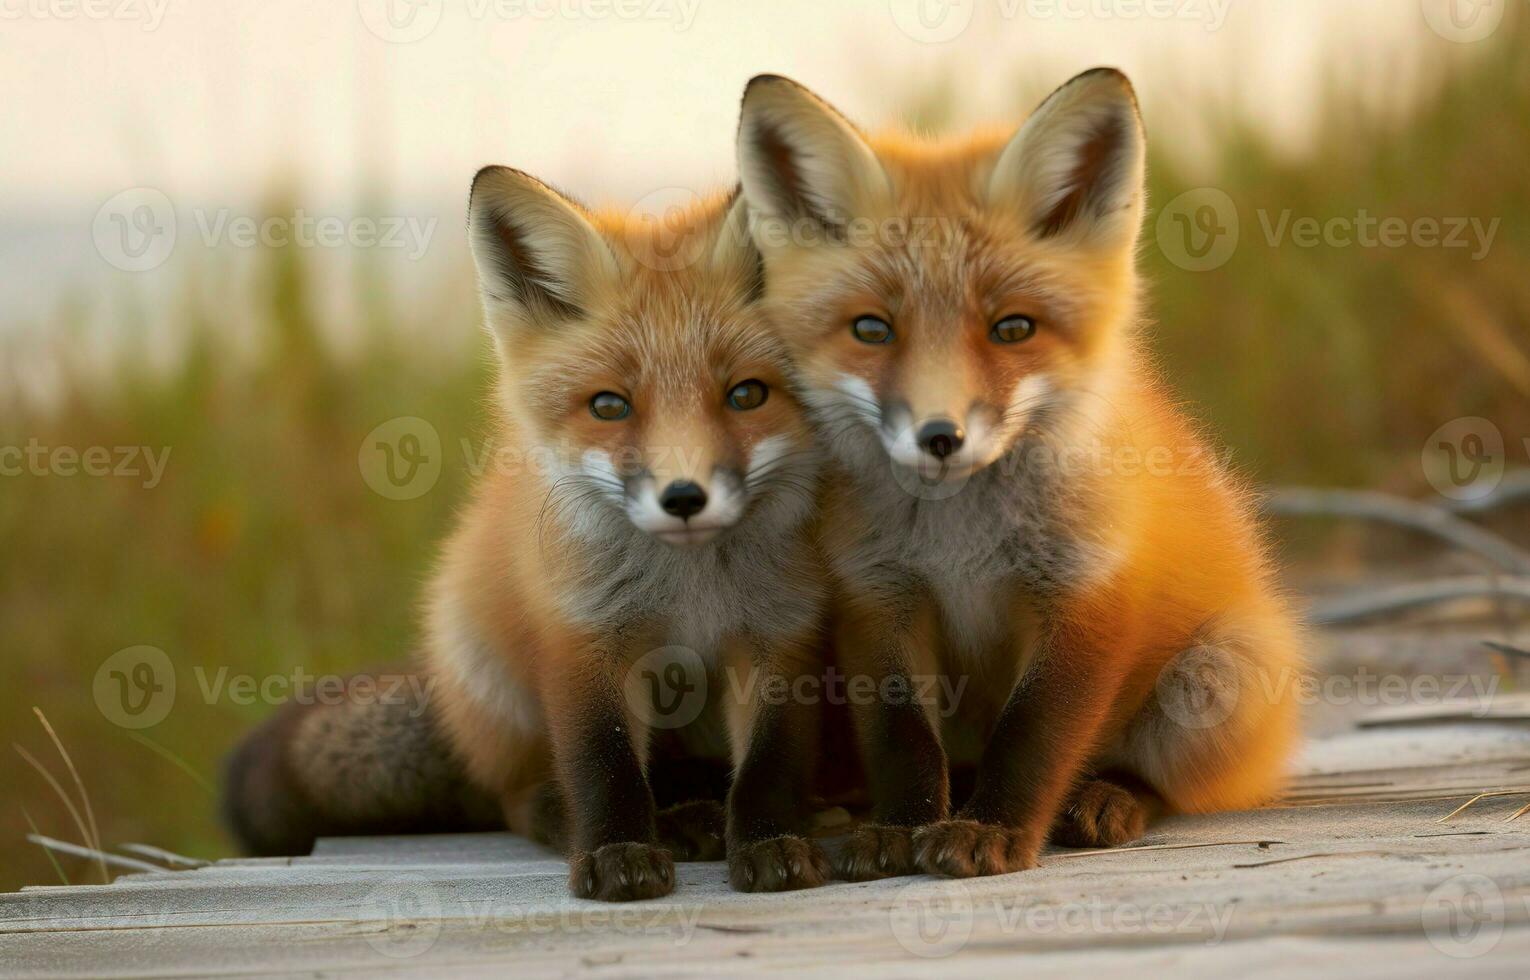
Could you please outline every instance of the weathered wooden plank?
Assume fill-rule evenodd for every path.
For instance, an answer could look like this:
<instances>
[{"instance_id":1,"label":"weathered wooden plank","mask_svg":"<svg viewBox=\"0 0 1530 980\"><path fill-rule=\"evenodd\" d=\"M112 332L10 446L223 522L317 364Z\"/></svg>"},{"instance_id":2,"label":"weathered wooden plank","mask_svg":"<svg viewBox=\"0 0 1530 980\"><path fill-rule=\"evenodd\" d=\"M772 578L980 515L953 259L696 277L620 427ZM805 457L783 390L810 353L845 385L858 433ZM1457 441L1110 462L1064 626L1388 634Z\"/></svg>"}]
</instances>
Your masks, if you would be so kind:
<instances>
[{"instance_id":1,"label":"weathered wooden plank","mask_svg":"<svg viewBox=\"0 0 1530 980\"><path fill-rule=\"evenodd\" d=\"M1304 757L1297 795L1345 795L1344 802L1164 820L1138 846L1099 852L1048 850L1037 870L962 883L921 877L827 887L785 896L734 894L720 864L683 864L674 896L620 907L569 898L564 863L527 841L501 834L323 841L310 858L227 862L196 870L128 875L109 886L44 887L0 897L0 972L16 976L285 975L332 973L427 975L484 973L713 976L872 970L890 975L987 975L1024 968L1028 976L1111 968L1245 970L1314 964L1357 976L1437 974L1466 961L1474 977L1495 976L1530 946L1530 822L1505 822L1524 798L1487 798L1442 823L1485 777L1522 783L1530 769L1530 732L1511 726L1369 731L1319 744ZM1416 797L1465 783L1454 799Z\"/></svg>"}]
</instances>

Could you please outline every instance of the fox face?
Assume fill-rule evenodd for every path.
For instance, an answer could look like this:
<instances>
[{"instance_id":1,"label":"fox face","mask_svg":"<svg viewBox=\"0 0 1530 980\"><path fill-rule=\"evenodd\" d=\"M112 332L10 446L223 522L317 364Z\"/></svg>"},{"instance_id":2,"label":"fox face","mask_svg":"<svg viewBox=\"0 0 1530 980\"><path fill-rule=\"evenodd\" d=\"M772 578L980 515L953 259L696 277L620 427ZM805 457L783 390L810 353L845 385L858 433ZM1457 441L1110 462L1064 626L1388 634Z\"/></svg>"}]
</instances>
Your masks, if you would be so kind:
<instances>
[{"instance_id":1,"label":"fox face","mask_svg":"<svg viewBox=\"0 0 1530 980\"><path fill-rule=\"evenodd\" d=\"M1090 392L1108 398L1099 388L1123 358L1135 312L1134 246L1143 208L1144 140L1131 86L1119 72L1098 70L1079 76L1049 97L1015 134L979 135L959 144L927 144L896 137L867 139L826 103L795 83L772 75L755 78L745 93L738 139L741 181L752 212L751 230L767 264L768 295L777 326L792 347L806 399L830 436L871 430L893 463L933 480L961 479L1003 457L1023 434Z\"/></svg>"},{"instance_id":2,"label":"fox face","mask_svg":"<svg viewBox=\"0 0 1530 980\"><path fill-rule=\"evenodd\" d=\"M578 533L597 535L615 525L636 529L676 547L705 545L763 507L805 512L811 505L812 435L801 407L787 386L787 351L766 327L760 296L760 261L745 232L743 206L720 196L666 219L661 233L685 244L681 262L654 241L661 229L614 214L591 214L531 177L496 166L478 173L470 202L471 239L486 313L501 364L500 398L509 423L525 449L547 463L541 470L549 509Z\"/></svg>"}]
</instances>

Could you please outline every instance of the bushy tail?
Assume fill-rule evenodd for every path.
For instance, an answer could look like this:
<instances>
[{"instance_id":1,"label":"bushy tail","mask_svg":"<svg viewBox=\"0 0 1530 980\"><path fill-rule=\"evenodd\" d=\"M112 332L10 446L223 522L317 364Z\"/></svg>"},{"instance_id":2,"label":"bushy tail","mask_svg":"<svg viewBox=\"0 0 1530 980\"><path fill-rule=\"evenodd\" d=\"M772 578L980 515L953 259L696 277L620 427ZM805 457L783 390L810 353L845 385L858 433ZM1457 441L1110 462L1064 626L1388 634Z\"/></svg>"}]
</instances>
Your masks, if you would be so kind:
<instances>
[{"instance_id":1,"label":"bushy tail","mask_svg":"<svg viewBox=\"0 0 1530 980\"><path fill-rule=\"evenodd\" d=\"M288 703L243 740L225 765L222 807L226 822L246 852L262 856L308 854L317 837L368 834L395 834L504 829L497 802L469 782L438 729L423 684L392 682L412 676L396 672L383 684L375 674L348 678L344 694L317 691L308 703Z\"/></svg>"}]
</instances>

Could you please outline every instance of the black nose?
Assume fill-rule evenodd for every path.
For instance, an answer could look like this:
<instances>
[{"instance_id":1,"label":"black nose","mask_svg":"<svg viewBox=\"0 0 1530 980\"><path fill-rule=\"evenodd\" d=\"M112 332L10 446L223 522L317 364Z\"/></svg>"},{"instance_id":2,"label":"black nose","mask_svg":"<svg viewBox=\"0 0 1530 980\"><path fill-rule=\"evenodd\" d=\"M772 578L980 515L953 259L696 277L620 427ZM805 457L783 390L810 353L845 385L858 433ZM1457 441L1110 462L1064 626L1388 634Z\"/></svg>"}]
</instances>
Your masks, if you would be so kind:
<instances>
[{"instance_id":1,"label":"black nose","mask_svg":"<svg viewBox=\"0 0 1530 980\"><path fill-rule=\"evenodd\" d=\"M686 481L675 481L668 485L660 495L659 502L662 509L667 513L686 520L703 510L707 502L707 496L704 490L694 482Z\"/></svg>"},{"instance_id":2,"label":"black nose","mask_svg":"<svg viewBox=\"0 0 1530 980\"><path fill-rule=\"evenodd\" d=\"M936 458L942 460L956 453L964 443L964 429L952 419L938 418L926 422L918 429L917 442L923 450Z\"/></svg>"}]
</instances>

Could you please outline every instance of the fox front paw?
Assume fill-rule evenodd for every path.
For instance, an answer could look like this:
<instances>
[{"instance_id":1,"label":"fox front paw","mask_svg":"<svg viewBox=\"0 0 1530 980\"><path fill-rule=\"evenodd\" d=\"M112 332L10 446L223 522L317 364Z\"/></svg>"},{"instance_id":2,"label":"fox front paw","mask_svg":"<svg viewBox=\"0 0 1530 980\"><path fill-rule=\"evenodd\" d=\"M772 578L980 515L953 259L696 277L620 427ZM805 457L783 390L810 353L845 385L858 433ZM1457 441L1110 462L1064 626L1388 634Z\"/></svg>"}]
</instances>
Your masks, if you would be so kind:
<instances>
[{"instance_id":1,"label":"fox front paw","mask_svg":"<svg viewBox=\"0 0 1530 980\"><path fill-rule=\"evenodd\" d=\"M747 892L775 892L817 887L826 883L830 879L831 867L828 857L818 844L800 837L782 836L731 847L728 856L730 882L735 890Z\"/></svg>"},{"instance_id":2,"label":"fox front paw","mask_svg":"<svg viewBox=\"0 0 1530 980\"><path fill-rule=\"evenodd\" d=\"M676 861L720 861L725 855L725 835L726 819L724 807L716 801L702 800L684 803L665 809L657 814L657 836L661 844L671 851Z\"/></svg>"},{"instance_id":3,"label":"fox front paw","mask_svg":"<svg viewBox=\"0 0 1530 980\"><path fill-rule=\"evenodd\" d=\"M869 823L857 828L845 842L834 861L834 870L837 877L850 881L867 881L910 874L918 870L914 857L913 828Z\"/></svg>"},{"instance_id":4,"label":"fox front paw","mask_svg":"<svg viewBox=\"0 0 1530 980\"><path fill-rule=\"evenodd\" d=\"M913 836L915 861L919 869L927 873L962 878L1003 874L1035 867L1039 847L1017 829L963 819L950 819L915 829Z\"/></svg>"},{"instance_id":5,"label":"fox front paw","mask_svg":"<svg viewBox=\"0 0 1530 980\"><path fill-rule=\"evenodd\" d=\"M673 891L675 878L672 854L664 848L645 843L623 842L604 845L592 851L576 852L570 859L569 886L573 896L604 901L628 901L661 897Z\"/></svg>"}]
</instances>

